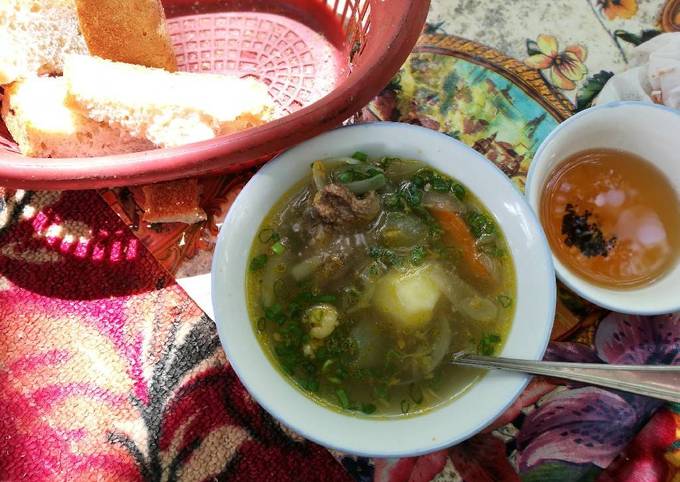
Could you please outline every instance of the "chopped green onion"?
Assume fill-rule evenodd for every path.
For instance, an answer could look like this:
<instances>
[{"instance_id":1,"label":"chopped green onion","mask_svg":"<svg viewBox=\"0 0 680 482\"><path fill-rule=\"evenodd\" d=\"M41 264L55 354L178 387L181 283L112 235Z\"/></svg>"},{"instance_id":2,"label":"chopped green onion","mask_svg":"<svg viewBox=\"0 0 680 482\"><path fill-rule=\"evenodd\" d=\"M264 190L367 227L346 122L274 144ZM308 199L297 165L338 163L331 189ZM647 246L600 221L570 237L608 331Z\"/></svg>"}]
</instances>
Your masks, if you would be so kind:
<instances>
[{"instance_id":1,"label":"chopped green onion","mask_svg":"<svg viewBox=\"0 0 680 482\"><path fill-rule=\"evenodd\" d=\"M411 251L410 255L410 259L412 264L417 265L421 265L426 256L426 252L424 246L415 246Z\"/></svg>"},{"instance_id":2,"label":"chopped green onion","mask_svg":"<svg viewBox=\"0 0 680 482\"><path fill-rule=\"evenodd\" d=\"M474 211L470 211L465 215L465 220L469 227L471 232L475 238L479 238L485 234L493 234L495 231L495 224L488 216Z\"/></svg>"},{"instance_id":3,"label":"chopped green onion","mask_svg":"<svg viewBox=\"0 0 680 482\"><path fill-rule=\"evenodd\" d=\"M434 178L431 184L432 185L432 189L437 192L449 192L450 190L450 182L444 179L440 178Z\"/></svg>"},{"instance_id":4,"label":"chopped green onion","mask_svg":"<svg viewBox=\"0 0 680 482\"><path fill-rule=\"evenodd\" d=\"M368 160L368 155L365 153L358 151L351 156L354 159L364 162Z\"/></svg>"},{"instance_id":5,"label":"chopped green onion","mask_svg":"<svg viewBox=\"0 0 680 482\"><path fill-rule=\"evenodd\" d=\"M252 258L250 265L250 270L253 271L257 271L263 268L266 264L268 260L268 256L265 254L261 254Z\"/></svg>"},{"instance_id":6,"label":"chopped green onion","mask_svg":"<svg viewBox=\"0 0 680 482\"><path fill-rule=\"evenodd\" d=\"M279 240L281 236L277 232L270 228L266 228L261 230L258 236L259 241L263 243L275 242Z\"/></svg>"},{"instance_id":7,"label":"chopped green onion","mask_svg":"<svg viewBox=\"0 0 680 482\"><path fill-rule=\"evenodd\" d=\"M325 303L332 303L336 301L337 297L333 295L317 295L312 299L316 302Z\"/></svg>"},{"instance_id":8,"label":"chopped green onion","mask_svg":"<svg viewBox=\"0 0 680 482\"><path fill-rule=\"evenodd\" d=\"M511 306L512 304L512 298L506 295L505 295L500 294L497 298L499 302L503 308L507 308Z\"/></svg>"},{"instance_id":9,"label":"chopped green onion","mask_svg":"<svg viewBox=\"0 0 680 482\"><path fill-rule=\"evenodd\" d=\"M464 199L466 194L466 190L464 186L458 183L454 183L451 189L454 194L459 200L463 200Z\"/></svg>"},{"instance_id":10,"label":"chopped green onion","mask_svg":"<svg viewBox=\"0 0 680 482\"><path fill-rule=\"evenodd\" d=\"M501 342L501 337L495 334L489 334L484 336L483 336L478 345L478 354L485 356L492 356L495 352L497 344Z\"/></svg>"},{"instance_id":11,"label":"chopped green onion","mask_svg":"<svg viewBox=\"0 0 680 482\"><path fill-rule=\"evenodd\" d=\"M403 195L408 205L413 208L420 206L422 199L423 192L415 183L409 183L403 191Z\"/></svg>"},{"instance_id":12,"label":"chopped green onion","mask_svg":"<svg viewBox=\"0 0 680 482\"><path fill-rule=\"evenodd\" d=\"M285 247L281 242L282 241L278 241L273 245L272 245L271 249L275 254L280 255L284 252L286 248Z\"/></svg>"},{"instance_id":13,"label":"chopped green onion","mask_svg":"<svg viewBox=\"0 0 680 482\"><path fill-rule=\"evenodd\" d=\"M350 403L349 399L344 389L340 388L336 390L336 395L342 407L342 408L346 409L349 407Z\"/></svg>"},{"instance_id":14,"label":"chopped green onion","mask_svg":"<svg viewBox=\"0 0 680 482\"><path fill-rule=\"evenodd\" d=\"M407 414L409 411L410 407L410 403L405 399L402 399L400 406L402 415L403 414Z\"/></svg>"},{"instance_id":15,"label":"chopped green onion","mask_svg":"<svg viewBox=\"0 0 680 482\"><path fill-rule=\"evenodd\" d=\"M325 373L328 369L334 362L334 360L332 359L327 359L322 366L321 371L323 373Z\"/></svg>"},{"instance_id":16,"label":"chopped green onion","mask_svg":"<svg viewBox=\"0 0 680 482\"><path fill-rule=\"evenodd\" d=\"M361 411L366 414L371 414L375 412L377 408L374 404L368 403L366 404L362 404L361 407Z\"/></svg>"},{"instance_id":17,"label":"chopped green onion","mask_svg":"<svg viewBox=\"0 0 680 482\"><path fill-rule=\"evenodd\" d=\"M338 181L339 181L344 184L352 182L354 179L354 174L350 171L344 171L338 175Z\"/></svg>"}]
</instances>

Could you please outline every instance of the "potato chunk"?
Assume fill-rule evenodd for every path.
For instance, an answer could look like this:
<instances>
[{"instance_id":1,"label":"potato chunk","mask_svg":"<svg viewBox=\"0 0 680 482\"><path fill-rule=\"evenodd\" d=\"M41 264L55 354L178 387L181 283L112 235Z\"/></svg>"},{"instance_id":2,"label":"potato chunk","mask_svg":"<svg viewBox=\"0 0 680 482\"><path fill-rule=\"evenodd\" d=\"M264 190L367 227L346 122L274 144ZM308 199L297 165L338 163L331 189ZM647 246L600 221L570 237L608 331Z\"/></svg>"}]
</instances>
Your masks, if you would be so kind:
<instances>
[{"instance_id":1,"label":"potato chunk","mask_svg":"<svg viewBox=\"0 0 680 482\"><path fill-rule=\"evenodd\" d=\"M416 329L425 325L431 321L434 309L441 295L441 291L429 275L430 270L428 265L420 268L403 273L395 271L391 271L378 281L373 299L374 307L394 323L398 328L411 329Z\"/></svg>"}]
</instances>

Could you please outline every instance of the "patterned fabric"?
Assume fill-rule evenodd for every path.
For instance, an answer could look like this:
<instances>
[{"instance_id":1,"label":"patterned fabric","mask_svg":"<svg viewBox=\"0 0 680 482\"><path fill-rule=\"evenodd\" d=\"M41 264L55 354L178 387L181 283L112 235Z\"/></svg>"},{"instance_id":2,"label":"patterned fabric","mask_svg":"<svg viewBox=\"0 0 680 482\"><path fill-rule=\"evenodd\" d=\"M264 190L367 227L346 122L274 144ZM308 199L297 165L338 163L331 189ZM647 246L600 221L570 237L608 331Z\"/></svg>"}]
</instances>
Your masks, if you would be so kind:
<instances>
[{"instance_id":1,"label":"patterned fabric","mask_svg":"<svg viewBox=\"0 0 680 482\"><path fill-rule=\"evenodd\" d=\"M94 191L62 193L5 193L0 232L0 414L0 481L95 480L129 481L280 480L350 480L345 471L326 450L289 433L253 402L228 365L220 346L215 327L165 272Z\"/></svg>"}]
</instances>

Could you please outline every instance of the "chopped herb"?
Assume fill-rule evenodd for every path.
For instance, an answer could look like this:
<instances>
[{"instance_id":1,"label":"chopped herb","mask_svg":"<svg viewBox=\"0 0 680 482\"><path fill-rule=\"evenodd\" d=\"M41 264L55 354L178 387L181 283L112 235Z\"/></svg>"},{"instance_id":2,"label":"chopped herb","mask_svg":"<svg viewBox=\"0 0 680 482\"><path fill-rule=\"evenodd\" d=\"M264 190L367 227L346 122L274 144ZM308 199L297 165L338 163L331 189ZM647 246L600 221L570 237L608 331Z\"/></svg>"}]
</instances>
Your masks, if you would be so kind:
<instances>
[{"instance_id":1,"label":"chopped herb","mask_svg":"<svg viewBox=\"0 0 680 482\"><path fill-rule=\"evenodd\" d=\"M506 295L501 294L497 297L498 301L501 305L503 308L507 308L511 306L512 304L512 298Z\"/></svg>"},{"instance_id":2,"label":"chopped herb","mask_svg":"<svg viewBox=\"0 0 680 482\"><path fill-rule=\"evenodd\" d=\"M409 207L414 208L420 206L422 199L423 192L421 188L417 187L414 183L409 183L402 188L402 195Z\"/></svg>"},{"instance_id":3,"label":"chopped herb","mask_svg":"<svg viewBox=\"0 0 680 482\"><path fill-rule=\"evenodd\" d=\"M324 303L332 303L336 301L337 299L338 298L334 295L315 295L313 299L315 302Z\"/></svg>"},{"instance_id":4,"label":"chopped herb","mask_svg":"<svg viewBox=\"0 0 680 482\"><path fill-rule=\"evenodd\" d=\"M286 320L286 316L282 309L281 305L277 304L273 304L273 305L264 309L265 319L275 322L281 326Z\"/></svg>"},{"instance_id":5,"label":"chopped herb","mask_svg":"<svg viewBox=\"0 0 680 482\"><path fill-rule=\"evenodd\" d=\"M400 404L401 412L402 414L406 414L409 412L410 408L410 404L407 399L403 399Z\"/></svg>"},{"instance_id":6,"label":"chopped herb","mask_svg":"<svg viewBox=\"0 0 680 482\"><path fill-rule=\"evenodd\" d=\"M460 200L464 200L464 199L466 195L466 190L464 186L458 183L453 183L451 189L455 196Z\"/></svg>"},{"instance_id":7,"label":"chopped herb","mask_svg":"<svg viewBox=\"0 0 680 482\"><path fill-rule=\"evenodd\" d=\"M371 414L375 412L377 408L374 404L368 403L361 405L361 411L366 414Z\"/></svg>"},{"instance_id":8,"label":"chopped herb","mask_svg":"<svg viewBox=\"0 0 680 482\"><path fill-rule=\"evenodd\" d=\"M368 255L372 258L376 260L382 261L385 265L390 266L398 266L402 264L402 258L398 256L395 252L387 248L379 246L371 246L368 250Z\"/></svg>"},{"instance_id":9,"label":"chopped herb","mask_svg":"<svg viewBox=\"0 0 680 482\"><path fill-rule=\"evenodd\" d=\"M266 326L266 318L262 317L261 316L258 320L257 325L257 330L261 332L265 330Z\"/></svg>"},{"instance_id":10,"label":"chopped herb","mask_svg":"<svg viewBox=\"0 0 680 482\"><path fill-rule=\"evenodd\" d=\"M281 242L282 241L278 241L273 245L272 245L271 249L275 254L280 255L284 252L286 248L285 247Z\"/></svg>"},{"instance_id":11,"label":"chopped herb","mask_svg":"<svg viewBox=\"0 0 680 482\"><path fill-rule=\"evenodd\" d=\"M257 271L263 268L266 264L268 260L268 256L265 254L261 254L252 258L250 265L250 270L253 271Z\"/></svg>"},{"instance_id":12,"label":"chopped herb","mask_svg":"<svg viewBox=\"0 0 680 482\"><path fill-rule=\"evenodd\" d=\"M451 188L450 182L448 180L437 177L437 178L433 179L432 183L431 184L433 190L437 192L449 192Z\"/></svg>"},{"instance_id":13,"label":"chopped herb","mask_svg":"<svg viewBox=\"0 0 680 482\"><path fill-rule=\"evenodd\" d=\"M493 234L495 231L495 224L488 216L474 211L471 211L466 214L465 219L469 227L471 232L475 238L479 238L485 234Z\"/></svg>"},{"instance_id":14,"label":"chopped herb","mask_svg":"<svg viewBox=\"0 0 680 482\"><path fill-rule=\"evenodd\" d=\"M493 334L489 334L484 336L483 336L478 345L478 354L485 356L492 356L501 340L500 336Z\"/></svg>"},{"instance_id":15,"label":"chopped herb","mask_svg":"<svg viewBox=\"0 0 680 482\"><path fill-rule=\"evenodd\" d=\"M416 246L411 250L410 257L411 263L417 266L418 265L422 264L426 256L426 252L424 246Z\"/></svg>"},{"instance_id":16,"label":"chopped herb","mask_svg":"<svg viewBox=\"0 0 680 482\"><path fill-rule=\"evenodd\" d=\"M360 161L365 162L368 160L368 155L365 153L358 151L351 156L352 158Z\"/></svg>"},{"instance_id":17,"label":"chopped herb","mask_svg":"<svg viewBox=\"0 0 680 482\"><path fill-rule=\"evenodd\" d=\"M279 278L274 282L273 286L274 292L276 297L280 298L284 297L286 293L285 289L286 285L283 279Z\"/></svg>"},{"instance_id":18,"label":"chopped herb","mask_svg":"<svg viewBox=\"0 0 680 482\"><path fill-rule=\"evenodd\" d=\"M417 187L422 189L428 184L432 183L435 178L435 175L433 171L429 169L420 169L412 178L412 183Z\"/></svg>"},{"instance_id":19,"label":"chopped herb","mask_svg":"<svg viewBox=\"0 0 680 482\"><path fill-rule=\"evenodd\" d=\"M280 240L280 236L277 232L270 228L262 229L258 235L258 239L263 243L276 242Z\"/></svg>"},{"instance_id":20,"label":"chopped herb","mask_svg":"<svg viewBox=\"0 0 680 482\"><path fill-rule=\"evenodd\" d=\"M403 209L402 196L398 193L386 193L382 198L383 206L386 210L393 211L398 211Z\"/></svg>"},{"instance_id":21,"label":"chopped herb","mask_svg":"<svg viewBox=\"0 0 680 482\"><path fill-rule=\"evenodd\" d=\"M592 214L589 210L585 210L584 214L580 215L576 213L575 208L572 204L567 204L563 219L561 232L565 237L565 244L569 247L576 246L583 255L587 257L591 257L598 256L607 257L609 252L615 246L617 239L615 236L606 240L599 226L595 223L588 222Z\"/></svg>"},{"instance_id":22,"label":"chopped herb","mask_svg":"<svg viewBox=\"0 0 680 482\"><path fill-rule=\"evenodd\" d=\"M349 407L350 403L348 396L344 389L340 388L336 390L336 395L340 404L342 408L347 409Z\"/></svg>"},{"instance_id":23,"label":"chopped herb","mask_svg":"<svg viewBox=\"0 0 680 482\"><path fill-rule=\"evenodd\" d=\"M299 382L303 389L308 390L314 392L318 392L320 386L319 381L315 378L304 378L300 377Z\"/></svg>"}]
</instances>

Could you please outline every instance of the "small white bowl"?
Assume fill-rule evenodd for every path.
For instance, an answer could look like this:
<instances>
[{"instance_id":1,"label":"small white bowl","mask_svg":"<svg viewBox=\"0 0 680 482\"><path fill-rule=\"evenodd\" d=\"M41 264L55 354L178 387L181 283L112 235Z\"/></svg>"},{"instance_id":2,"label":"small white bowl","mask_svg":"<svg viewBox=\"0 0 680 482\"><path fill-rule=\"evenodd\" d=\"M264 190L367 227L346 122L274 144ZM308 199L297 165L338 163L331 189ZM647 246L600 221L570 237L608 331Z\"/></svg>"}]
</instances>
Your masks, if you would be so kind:
<instances>
[{"instance_id":1,"label":"small white bowl","mask_svg":"<svg viewBox=\"0 0 680 482\"><path fill-rule=\"evenodd\" d=\"M527 178L526 189L528 200L535 212L539 212L542 192L556 166L570 155L590 148L610 148L631 152L651 162L664 173L678 192L680 188L680 111L657 105L639 102L616 102L584 110L562 123L543 141L532 161ZM582 297L604 308L623 313L646 315L669 313L680 310L680 297L677 292L680 285L680 262L663 277L646 286L622 290L610 289L592 284L571 271L553 255L553 260L558 276L562 282Z\"/></svg>"},{"instance_id":2,"label":"small white bowl","mask_svg":"<svg viewBox=\"0 0 680 482\"><path fill-rule=\"evenodd\" d=\"M247 312L244 281L250 247L265 216L277 200L310 171L310 163L316 160L362 151L372 156L396 156L421 160L463 183L482 200L504 232L515 264L517 279L517 291L515 319L501 355L536 360L541 358L549 340L555 309L555 278L547 242L536 218L523 197L502 172L478 153L450 137L422 127L393 123L371 123L337 129L305 142L281 155L261 169L246 186L233 205L220 231L212 267L212 297L219 336L232 366L252 396L272 415L303 436L328 447L363 456L388 457L414 456L452 445L477 433L503 413L524 388L529 378L521 374L490 372L464 394L451 402L421 415L393 418L367 418L340 413L317 404L292 385L266 357L257 339Z\"/></svg>"}]
</instances>

